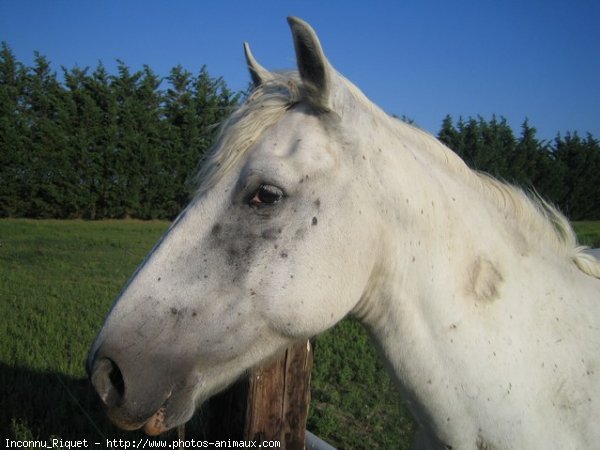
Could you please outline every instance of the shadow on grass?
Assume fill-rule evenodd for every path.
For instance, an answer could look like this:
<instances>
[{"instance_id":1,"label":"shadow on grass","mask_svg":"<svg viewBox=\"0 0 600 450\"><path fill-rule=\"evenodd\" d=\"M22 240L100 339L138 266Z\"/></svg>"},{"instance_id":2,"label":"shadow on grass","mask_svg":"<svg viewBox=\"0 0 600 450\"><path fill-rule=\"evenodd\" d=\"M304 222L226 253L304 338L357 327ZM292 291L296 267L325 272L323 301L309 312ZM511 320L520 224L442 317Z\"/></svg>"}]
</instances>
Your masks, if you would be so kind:
<instances>
[{"instance_id":1,"label":"shadow on grass","mask_svg":"<svg viewBox=\"0 0 600 450\"><path fill-rule=\"evenodd\" d=\"M12 367L0 362L0 435L4 438L18 439L22 440L31 439L47 440L53 438L60 438L64 440L79 440L86 439L90 442L101 442L107 439L123 439L132 440L148 437L140 431L128 432L120 430L111 424L105 415L101 405L87 378L75 378L52 372L37 372L27 368ZM204 430L198 412L194 418L186 427L186 437L203 438ZM161 440L171 441L178 438L175 430L160 436Z\"/></svg>"}]
</instances>

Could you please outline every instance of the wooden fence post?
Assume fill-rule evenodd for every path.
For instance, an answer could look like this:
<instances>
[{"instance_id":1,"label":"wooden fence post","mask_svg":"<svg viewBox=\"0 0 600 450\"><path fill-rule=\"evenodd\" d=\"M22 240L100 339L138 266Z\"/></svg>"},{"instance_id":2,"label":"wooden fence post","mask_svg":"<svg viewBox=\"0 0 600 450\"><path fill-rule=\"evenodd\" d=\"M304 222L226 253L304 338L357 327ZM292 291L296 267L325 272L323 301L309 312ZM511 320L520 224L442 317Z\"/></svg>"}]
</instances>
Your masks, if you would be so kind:
<instances>
[{"instance_id":1,"label":"wooden fence post","mask_svg":"<svg viewBox=\"0 0 600 450\"><path fill-rule=\"evenodd\" d=\"M253 369L247 378L238 383L224 393L214 397L210 403L210 415L209 432L212 439L237 439L259 441L280 441L282 450L304 450L306 422L310 400L310 381L312 366L312 351L310 340L289 348L279 357L267 365Z\"/></svg>"}]
</instances>

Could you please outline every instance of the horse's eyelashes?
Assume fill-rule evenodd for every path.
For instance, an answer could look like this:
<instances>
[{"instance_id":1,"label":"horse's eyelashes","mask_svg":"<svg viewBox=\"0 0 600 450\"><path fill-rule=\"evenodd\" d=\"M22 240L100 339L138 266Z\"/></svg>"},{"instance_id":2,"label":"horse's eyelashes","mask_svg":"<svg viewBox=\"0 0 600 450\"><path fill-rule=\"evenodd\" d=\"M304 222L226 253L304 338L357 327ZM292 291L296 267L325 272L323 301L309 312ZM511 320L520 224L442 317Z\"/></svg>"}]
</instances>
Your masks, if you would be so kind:
<instances>
[{"instance_id":1,"label":"horse's eyelashes","mask_svg":"<svg viewBox=\"0 0 600 450\"><path fill-rule=\"evenodd\" d=\"M258 189L254 194L250 201L250 206L268 206L277 204L284 196L283 191L279 188L275 186L269 185L261 185Z\"/></svg>"}]
</instances>

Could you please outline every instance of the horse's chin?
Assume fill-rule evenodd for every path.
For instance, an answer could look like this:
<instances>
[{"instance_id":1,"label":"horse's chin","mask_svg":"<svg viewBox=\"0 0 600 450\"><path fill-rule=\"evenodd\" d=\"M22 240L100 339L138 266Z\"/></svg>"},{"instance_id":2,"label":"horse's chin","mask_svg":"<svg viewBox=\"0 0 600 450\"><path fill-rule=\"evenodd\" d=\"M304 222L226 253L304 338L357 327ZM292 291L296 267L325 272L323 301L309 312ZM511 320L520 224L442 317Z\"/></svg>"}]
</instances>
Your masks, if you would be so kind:
<instances>
[{"instance_id":1,"label":"horse's chin","mask_svg":"<svg viewBox=\"0 0 600 450\"><path fill-rule=\"evenodd\" d=\"M141 429L149 436L157 436L164 433L185 423L191 418L195 410L194 403L191 399L178 399L174 397L170 397L167 401L151 415L145 419L140 421L136 420L129 420L117 415L112 415L110 409L107 413L111 421L118 427L127 431L131 431Z\"/></svg>"}]
</instances>

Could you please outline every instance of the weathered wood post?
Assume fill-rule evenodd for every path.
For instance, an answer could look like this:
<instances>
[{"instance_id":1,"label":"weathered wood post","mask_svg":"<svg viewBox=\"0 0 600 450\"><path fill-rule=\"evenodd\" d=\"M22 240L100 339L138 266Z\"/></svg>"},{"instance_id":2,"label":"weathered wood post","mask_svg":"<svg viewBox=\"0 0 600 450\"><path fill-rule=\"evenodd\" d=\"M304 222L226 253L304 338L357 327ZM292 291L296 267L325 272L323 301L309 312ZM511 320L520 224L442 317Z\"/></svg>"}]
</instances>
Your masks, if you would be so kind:
<instances>
[{"instance_id":1,"label":"weathered wood post","mask_svg":"<svg viewBox=\"0 0 600 450\"><path fill-rule=\"evenodd\" d=\"M211 439L237 439L251 441L280 441L282 450L304 450L306 423L310 401L310 381L312 366L312 348L309 340L290 348L275 360L268 364L251 370L247 378L241 381L225 392L211 399L209 431Z\"/></svg>"}]
</instances>

